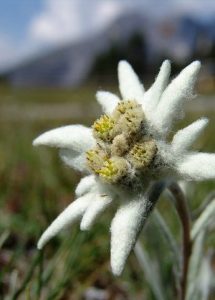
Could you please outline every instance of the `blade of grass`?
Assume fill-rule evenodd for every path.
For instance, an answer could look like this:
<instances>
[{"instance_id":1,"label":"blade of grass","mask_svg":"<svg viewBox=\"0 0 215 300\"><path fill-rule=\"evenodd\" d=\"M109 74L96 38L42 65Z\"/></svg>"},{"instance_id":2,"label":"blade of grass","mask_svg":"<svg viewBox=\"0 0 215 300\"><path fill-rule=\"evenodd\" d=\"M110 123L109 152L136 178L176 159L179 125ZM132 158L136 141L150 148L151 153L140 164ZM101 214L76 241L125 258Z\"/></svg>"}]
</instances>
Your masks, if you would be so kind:
<instances>
[{"instance_id":1,"label":"blade of grass","mask_svg":"<svg viewBox=\"0 0 215 300\"><path fill-rule=\"evenodd\" d=\"M134 250L135 254L144 273L146 279L154 295L157 300L165 300L166 298L161 287L160 282L158 278L158 274L155 271L152 266L152 263L149 258L146 252L140 242L138 241L135 246Z\"/></svg>"},{"instance_id":2,"label":"blade of grass","mask_svg":"<svg viewBox=\"0 0 215 300\"><path fill-rule=\"evenodd\" d=\"M19 298L19 297L26 289L33 275L35 270L39 263L41 258L41 253L39 252L37 252L34 259L31 264L29 269L20 287L16 290L14 294L12 295L11 300L15 300Z\"/></svg>"},{"instance_id":3,"label":"blade of grass","mask_svg":"<svg viewBox=\"0 0 215 300\"><path fill-rule=\"evenodd\" d=\"M196 240L195 239L201 231L207 228L210 223L213 219L215 214L215 198L205 209L196 221L193 226L191 232L191 236L192 240Z\"/></svg>"},{"instance_id":4,"label":"blade of grass","mask_svg":"<svg viewBox=\"0 0 215 300\"><path fill-rule=\"evenodd\" d=\"M197 287L198 283L199 276L198 278L199 272L199 271L203 255L203 249L205 238L206 231L204 230L203 229L197 237L193 245L192 255L191 256L189 269L188 276L188 283L186 296L186 300L191 300L196 299L195 296L198 286Z\"/></svg>"}]
</instances>

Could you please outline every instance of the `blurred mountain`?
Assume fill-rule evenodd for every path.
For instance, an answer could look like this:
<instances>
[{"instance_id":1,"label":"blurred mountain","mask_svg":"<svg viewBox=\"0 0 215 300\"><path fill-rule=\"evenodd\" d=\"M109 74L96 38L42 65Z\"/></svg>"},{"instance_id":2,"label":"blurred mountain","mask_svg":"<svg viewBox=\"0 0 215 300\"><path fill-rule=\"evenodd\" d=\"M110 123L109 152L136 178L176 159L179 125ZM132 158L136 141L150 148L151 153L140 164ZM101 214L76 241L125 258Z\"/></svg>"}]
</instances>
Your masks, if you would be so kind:
<instances>
[{"instance_id":1,"label":"blurred mountain","mask_svg":"<svg viewBox=\"0 0 215 300\"><path fill-rule=\"evenodd\" d=\"M166 20L163 20L156 24L155 29L151 33L151 45L154 55L159 55L163 52L171 59L180 64L186 63L193 59L198 59L213 56L213 48L215 44L215 17L202 18L186 16L178 16L178 17Z\"/></svg>"},{"instance_id":2,"label":"blurred mountain","mask_svg":"<svg viewBox=\"0 0 215 300\"><path fill-rule=\"evenodd\" d=\"M145 15L136 13L132 13L120 17L116 20L104 31L94 36L90 36L79 42L68 44L63 47L56 49L31 60L25 62L9 70L5 75L8 80L14 85L19 86L69 86L73 87L78 85L89 78L105 76L111 77L112 71L120 59L125 59L129 60L137 71L141 74L152 71L153 67L157 67L161 60L168 57L178 64L182 66L194 58L212 58L213 68L214 72L215 18L207 18L203 19L193 18L186 16L177 16L167 20L163 19L155 22Z\"/></svg>"},{"instance_id":3,"label":"blurred mountain","mask_svg":"<svg viewBox=\"0 0 215 300\"><path fill-rule=\"evenodd\" d=\"M106 53L114 47L120 45L120 48L126 48L128 40L137 32L142 36L144 33L146 26L143 16L133 15L123 16L116 20L109 28L95 36L91 36L82 41L76 43L72 43L26 62L7 72L6 76L13 85L24 86L40 85L67 86L76 86L83 82L89 75L92 69L95 64L96 60L102 53Z\"/></svg>"}]
</instances>

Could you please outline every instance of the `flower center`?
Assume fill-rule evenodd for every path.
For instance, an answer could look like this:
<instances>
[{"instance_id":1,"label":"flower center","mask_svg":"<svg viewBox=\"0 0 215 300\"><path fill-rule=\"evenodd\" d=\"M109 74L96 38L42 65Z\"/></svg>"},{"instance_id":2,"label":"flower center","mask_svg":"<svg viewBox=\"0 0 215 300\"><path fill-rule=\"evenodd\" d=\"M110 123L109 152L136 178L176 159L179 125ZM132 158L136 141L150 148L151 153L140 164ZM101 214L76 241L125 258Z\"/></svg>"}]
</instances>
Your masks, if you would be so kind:
<instances>
[{"instance_id":1,"label":"flower center","mask_svg":"<svg viewBox=\"0 0 215 300\"><path fill-rule=\"evenodd\" d=\"M154 139L148 135L145 128L146 122L145 115L140 104L135 101L121 101L114 110L111 116L104 115L94 122L92 127L94 137L97 143L96 147L86 152L87 162L89 169L104 181L112 184L129 182L138 174L143 175L151 166L157 153L157 147Z\"/></svg>"}]
</instances>

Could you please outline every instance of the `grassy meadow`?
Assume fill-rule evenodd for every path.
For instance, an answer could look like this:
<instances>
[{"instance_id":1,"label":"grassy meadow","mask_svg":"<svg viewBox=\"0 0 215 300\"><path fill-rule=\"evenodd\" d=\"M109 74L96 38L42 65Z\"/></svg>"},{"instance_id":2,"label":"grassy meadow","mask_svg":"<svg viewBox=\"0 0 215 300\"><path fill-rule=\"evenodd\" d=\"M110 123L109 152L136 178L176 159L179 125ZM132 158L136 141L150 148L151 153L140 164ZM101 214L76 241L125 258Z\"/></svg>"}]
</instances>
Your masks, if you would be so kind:
<instances>
[{"instance_id":1,"label":"grassy meadow","mask_svg":"<svg viewBox=\"0 0 215 300\"><path fill-rule=\"evenodd\" d=\"M114 213L114 209L110 209L99 218L90 233L80 232L78 224L69 228L50 241L42 253L38 253L35 246L41 233L48 225L74 198L74 189L79 180L81 175L65 166L60 160L56 149L32 148L32 140L44 131L60 126L74 123L91 124L100 111L94 99L96 88L95 84L73 90L55 89L18 89L5 86L0 86L0 299L39 299L43 300L62 299L88 299L87 292L93 288L99 288L109 294L108 299L155 299L142 270L133 253L129 258L123 275L117 279L110 273L109 256L110 237L109 228L110 221ZM172 290L173 283L172 276L172 268L173 260L169 254L169 248L157 225L152 216L140 237L151 259L156 262L158 270L162 272L161 285L166 291L169 299L173 299ZM211 119L208 127L195 147L204 151L215 152L215 107L214 110L194 111L188 111L185 121L178 122L177 126L183 126L203 115ZM215 183L211 182L189 183L188 190L188 200L191 211L195 212L208 193L215 189ZM158 209L165 218L180 244L180 235L179 224L173 206L168 199L163 196L158 205ZM215 246L215 237L211 235L207 237L206 252ZM117 88L109 86L112 91Z\"/></svg>"}]
</instances>

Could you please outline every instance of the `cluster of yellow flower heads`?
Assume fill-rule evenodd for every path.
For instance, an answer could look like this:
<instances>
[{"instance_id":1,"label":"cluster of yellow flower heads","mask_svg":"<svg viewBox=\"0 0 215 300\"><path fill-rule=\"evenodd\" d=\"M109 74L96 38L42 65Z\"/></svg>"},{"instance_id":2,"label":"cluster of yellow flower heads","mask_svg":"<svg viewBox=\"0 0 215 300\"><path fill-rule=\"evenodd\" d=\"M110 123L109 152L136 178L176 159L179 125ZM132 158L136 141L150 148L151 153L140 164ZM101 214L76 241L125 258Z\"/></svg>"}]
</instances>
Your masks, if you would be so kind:
<instances>
[{"instance_id":1,"label":"cluster of yellow flower heads","mask_svg":"<svg viewBox=\"0 0 215 300\"><path fill-rule=\"evenodd\" d=\"M145 116L140 104L133 100L131 101L121 101L110 116L104 115L94 122L93 126L92 126L94 138L96 139L97 145L95 148L90 150L86 153L88 165L91 171L100 176L105 182L112 183L119 183L130 173L135 174L135 172L139 172L144 173L149 169L157 153L157 147L155 142L152 137L148 136L145 127Z\"/></svg>"}]
</instances>

